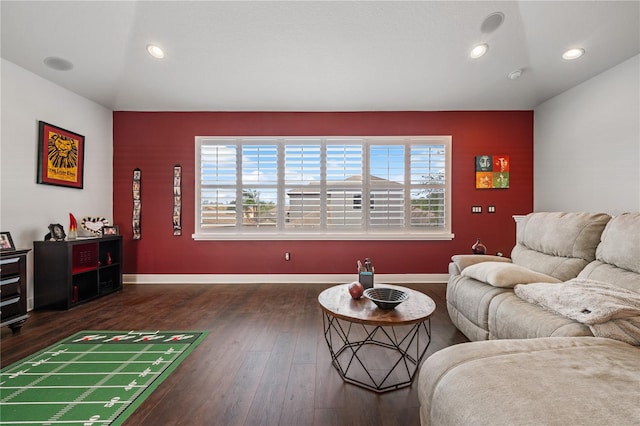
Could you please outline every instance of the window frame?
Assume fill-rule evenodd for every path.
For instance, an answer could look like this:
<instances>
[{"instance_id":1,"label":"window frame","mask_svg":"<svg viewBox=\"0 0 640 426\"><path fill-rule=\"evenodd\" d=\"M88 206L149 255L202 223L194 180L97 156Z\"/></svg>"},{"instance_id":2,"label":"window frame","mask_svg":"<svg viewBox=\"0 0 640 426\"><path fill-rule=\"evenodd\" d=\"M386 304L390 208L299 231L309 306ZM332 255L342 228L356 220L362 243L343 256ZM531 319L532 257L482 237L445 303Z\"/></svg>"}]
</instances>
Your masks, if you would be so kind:
<instances>
[{"instance_id":1,"label":"window frame","mask_svg":"<svg viewBox=\"0 0 640 426\"><path fill-rule=\"evenodd\" d=\"M454 236L451 229L451 212L452 198L451 187L452 173L451 166L452 138L449 134L442 136L352 136L348 137L330 136L269 137L265 136L252 137L234 136L195 136L195 185L194 223L195 231L192 235L193 240L452 240ZM284 200L287 190L292 185L285 180L285 145L299 145L319 142L321 146L320 162L327 163L325 147L330 144L347 143L362 144L362 175L366 176L370 169L370 155L372 146L383 145L400 145L409 151L412 145L444 145L445 181L442 186L444 193L444 225L440 227L413 227L405 222L402 228L388 228L371 226L369 215L374 208L370 201L374 199L373 188L368 179L363 179L360 197L360 210L366 225L350 229L346 227L341 230L333 228L324 228L312 231L305 229L285 229L284 225L287 220ZM201 225L202 199L202 145L213 145L222 143L235 144L239 161L236 165L236 186L238 195L247 185L242 183L242 145L277 144L278 148L277 161L277 223L272 227L253 228L248 232L236 224L224 229L203 229ZM407 194L403 211L403 220L407 222L407 209L411 209L411 192L416 185L412 184L410 157L405 155L403 192ZM326 167L318 184L321 192L327 193ZM326 193L320 207L320 215L326 216L327 208ZM236 212L236 217L241 217L243 212ZM327 226L325 220L320 226ZM368 210L362 207L368 205Z\"/></svg>"}]
</instances>

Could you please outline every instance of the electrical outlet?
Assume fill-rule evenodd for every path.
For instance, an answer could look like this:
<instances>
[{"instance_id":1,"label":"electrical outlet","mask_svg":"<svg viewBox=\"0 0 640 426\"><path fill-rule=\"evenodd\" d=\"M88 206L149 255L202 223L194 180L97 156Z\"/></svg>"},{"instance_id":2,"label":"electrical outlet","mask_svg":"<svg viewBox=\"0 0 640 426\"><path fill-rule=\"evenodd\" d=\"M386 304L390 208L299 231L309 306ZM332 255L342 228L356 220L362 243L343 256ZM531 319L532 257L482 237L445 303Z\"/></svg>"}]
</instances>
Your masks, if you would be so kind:
<instances>
[{"instance_id":1,"label":"electrical outlet","mask_svg":"<svg viewBox=\"0 0 640 426\"><path fill-rule=\"evenodd\" d=\"M286 261L290 261L290 254L289 252L285 252L284 256L284 260Z\"/></svg>"},{"instance_id":2,"label":"electrical outlet","mask_svg":"<svg viewBox=\"0 0 640 426\"><path fill-rule=\"evenodd\" d=\"M490 206L487 206L487 213L495 213L496 209L496 207L492 205L488 205Z\"/></svg>"},{"instance_id":3,"label":"electrical outlet","mask_svg":"<svg viewBox=\"0 0 640 426\"><path fill-rule=\"evenodd\" d=\"M482 213L482 207L480 206L473 206L471 207L471 211L473 214L477 214Z\"/></svg>"}]
</instances>

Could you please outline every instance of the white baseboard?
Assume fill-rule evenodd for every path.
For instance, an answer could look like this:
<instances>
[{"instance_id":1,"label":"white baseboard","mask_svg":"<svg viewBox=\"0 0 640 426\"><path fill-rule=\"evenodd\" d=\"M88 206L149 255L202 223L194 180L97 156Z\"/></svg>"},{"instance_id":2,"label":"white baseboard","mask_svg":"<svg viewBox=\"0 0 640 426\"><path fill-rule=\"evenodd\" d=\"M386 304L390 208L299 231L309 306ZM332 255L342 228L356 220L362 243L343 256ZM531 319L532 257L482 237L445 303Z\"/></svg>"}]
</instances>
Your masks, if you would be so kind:
<instances>
[{"instance_id":1,"label":"white baseboard","mask_svg":"<svg viewBox=\"0 0 640 426\"><path fill-rule=\"evenodd\" d=\"M259 283L290 284L335 284L351 282L357 279L357 275L352 274L227 274L123 274L123 284L255 284ZM447 283L448 274L376 274L375 283L401 284L416 283Z\"/></svg>"}]
</instances>

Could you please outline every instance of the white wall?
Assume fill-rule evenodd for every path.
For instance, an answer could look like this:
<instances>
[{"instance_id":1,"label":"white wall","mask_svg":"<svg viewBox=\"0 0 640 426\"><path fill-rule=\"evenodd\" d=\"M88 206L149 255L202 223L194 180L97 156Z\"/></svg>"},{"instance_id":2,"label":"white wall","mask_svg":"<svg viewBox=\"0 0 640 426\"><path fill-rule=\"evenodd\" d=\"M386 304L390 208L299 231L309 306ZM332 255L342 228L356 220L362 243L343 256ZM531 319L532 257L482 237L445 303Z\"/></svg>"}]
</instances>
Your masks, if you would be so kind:
<instances>
[{"instance_id":1,"label":"white wall","mask_svg":"<svg viewBox=\"0 0 640 426\"><path fill-rule=\"evenodd\" d=\"M534 112L534 211L586 211L616 214L627 211L640 211L640 56L636 56L624 62L538 106Z\"/></svg>"},{"instance_id":2,"label":"white wall","mask_svg":"<svg viewBox=\"0 0 640 426\"><path fill-rule=\"evenodd\" d=\"M33 248L33 240L43 240L50 223L60 223L68 233L70 211L79 220L86 216L102 216L112 221L113 209L113 124L111 111L42 78L3 59L1 63L1 87L0 194L0 231L10 232L17 248ZM37 144L39 119L85 136L84 189L79 189L37 184ZM33 253L28 254L28 305L32 307Z\"/></svg>"}]
</instances>

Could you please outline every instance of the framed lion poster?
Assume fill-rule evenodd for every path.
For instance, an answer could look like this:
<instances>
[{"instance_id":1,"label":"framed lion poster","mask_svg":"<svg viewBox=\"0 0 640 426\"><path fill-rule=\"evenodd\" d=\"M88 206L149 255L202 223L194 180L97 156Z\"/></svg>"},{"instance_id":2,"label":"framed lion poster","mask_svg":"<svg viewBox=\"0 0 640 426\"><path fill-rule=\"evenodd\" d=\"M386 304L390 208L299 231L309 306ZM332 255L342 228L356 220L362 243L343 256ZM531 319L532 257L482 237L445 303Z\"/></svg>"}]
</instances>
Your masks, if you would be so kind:
<instances>
[{"instance_id":1,"label":"framed lion poster","mask_svg":"<svg viewBox=\"0 0 640 426\"><path fill-rule=\"evenodd\" d=\"M83 189L84 158L84 136L78 134L39 120L38 155L38 164L37 183Z\"/></svg>"}]
</instances>

